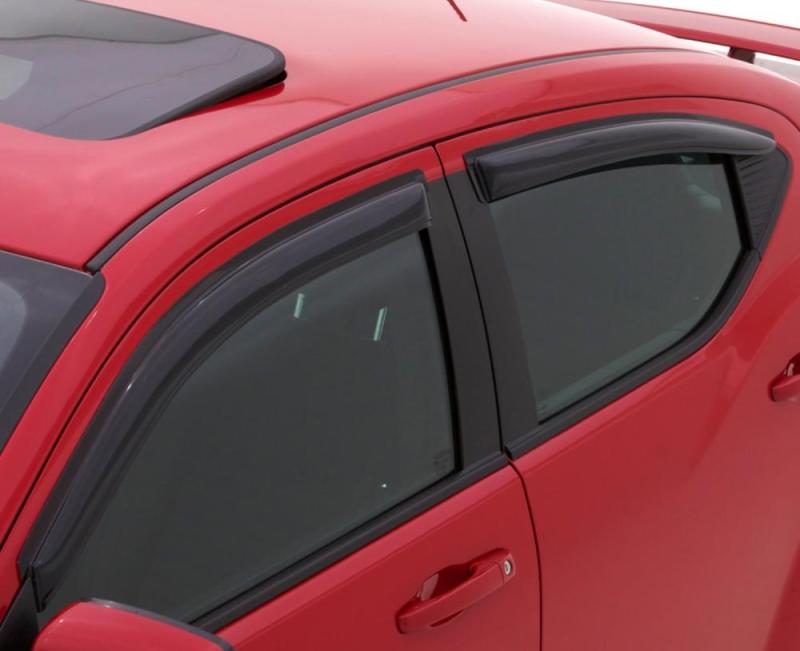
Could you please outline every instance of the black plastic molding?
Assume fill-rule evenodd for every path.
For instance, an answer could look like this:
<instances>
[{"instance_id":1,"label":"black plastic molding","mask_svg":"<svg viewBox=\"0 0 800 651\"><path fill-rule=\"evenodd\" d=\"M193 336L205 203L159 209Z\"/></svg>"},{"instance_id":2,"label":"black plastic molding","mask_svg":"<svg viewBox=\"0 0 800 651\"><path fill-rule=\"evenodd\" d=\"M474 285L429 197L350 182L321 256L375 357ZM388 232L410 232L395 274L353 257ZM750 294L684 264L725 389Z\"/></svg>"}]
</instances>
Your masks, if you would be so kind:
<instances>
[{"instance_id":1,"label":"black plastic molding","mask_svg":"<svg viewBox=\"0 0 800 651\"><path fill-rule=\"evenodd\" d=\"M780 213L788 189L792 168L789 158L782 150L778 149L766 156L738 156L735 161L735 166L746 214L751 242L756 250L763 256L770 236Z\"/></svg>"},{"instance_id":2,"label":"black plastic molding","mask_svg":"<svg viewBox=\"0 0 800 651\"><path fill-rule=\"evenodd\" d=\"M519 144L505 144L498 151L496 147L485 153L481 150L473 153L469 158L482 198L487 201L493 201L595 168L641 157L673 153L702 153L744 156L763 156L775 150L776 142L771 135L741 126L700 119L650 117L645 119L634 119L611 125L603 124L593 126L591 122L562 132L545 132Z\"/></svg>"}]
</instances>

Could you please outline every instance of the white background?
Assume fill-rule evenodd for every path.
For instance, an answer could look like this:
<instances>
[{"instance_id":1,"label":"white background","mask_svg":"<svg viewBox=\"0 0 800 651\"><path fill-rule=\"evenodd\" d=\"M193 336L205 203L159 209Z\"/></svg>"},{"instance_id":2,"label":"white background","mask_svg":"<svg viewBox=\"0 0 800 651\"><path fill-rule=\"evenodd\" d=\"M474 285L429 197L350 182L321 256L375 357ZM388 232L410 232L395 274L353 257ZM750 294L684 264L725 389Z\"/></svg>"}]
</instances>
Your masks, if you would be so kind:
<instances>
[{"instance_id":1,"label":"white background","mask_svg":"<svg viewBox=\"0 0 800 651\"><path fill-rule=\"evenodd\" d=\"M757 21L775 23L800 28L800 0L625 0L631 3L676 8L730 16L735 16Z\"/></svg>"}]
</instances>

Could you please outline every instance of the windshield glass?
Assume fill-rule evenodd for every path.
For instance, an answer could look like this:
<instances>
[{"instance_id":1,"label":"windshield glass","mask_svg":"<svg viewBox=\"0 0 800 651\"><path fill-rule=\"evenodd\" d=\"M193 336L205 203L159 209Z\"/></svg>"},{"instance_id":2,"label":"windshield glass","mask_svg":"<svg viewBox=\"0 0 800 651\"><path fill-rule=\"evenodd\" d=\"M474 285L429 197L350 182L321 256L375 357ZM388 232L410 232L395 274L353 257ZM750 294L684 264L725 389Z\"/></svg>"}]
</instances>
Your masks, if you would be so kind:
<instances>
[{"instance_id":1,"label":"windshield glass","mask_svg":"<svg viewBox=\"0 0 800 651\"><path fill-rule=\"evenodd\" d=\"M5 444L31 398L70 337L96 301L102 289L102 278L5 252L0 252L0 451Z\"/></svg>"}]
</instances>

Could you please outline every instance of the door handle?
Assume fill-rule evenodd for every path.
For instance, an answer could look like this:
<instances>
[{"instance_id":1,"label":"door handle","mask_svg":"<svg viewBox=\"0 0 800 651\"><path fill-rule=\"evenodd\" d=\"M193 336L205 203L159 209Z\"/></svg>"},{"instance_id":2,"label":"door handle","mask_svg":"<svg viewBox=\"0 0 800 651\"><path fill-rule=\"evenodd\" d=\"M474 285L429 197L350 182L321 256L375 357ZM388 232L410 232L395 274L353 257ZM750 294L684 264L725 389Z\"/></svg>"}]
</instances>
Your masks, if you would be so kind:
<instances>
[{"instance_id":1,"label":"door handle","mask_svg":"<svg viewBox=\"0 0 800 651\"><path fill-rule=\"evenodd\" d=\"M401 633L414 633L448 622L468 608L484 599L502 587L515 576L516 568L510 552L506 550L496 550L471 561L465 566L448 568L427 580L416 597L405 606L397 615L397 626Z\"/></svg>"},{"instance_id":2,"label":"door handle","mask_svg":"<svg viewBox=\"0 0 800 651\"><path fill-rule=\"evenodd\" d=\"M783 376L773 383L771 390L772 400L777 402L786 401L800 402L800 374L797 375Z\"/></svg>"},{"instance_id":3,"label":"door handle","mask_svg":"<svg viewBox=\"0 0 800 651\"><path fill-rule=\"evenodd\" d=\"M800 373L797 373L795 367L795 361L792 361L787 367L785 371L775 380L771 386L771 397L773 401L778 402L787 401L800 402Z\"/></svg>"}]
</instances>

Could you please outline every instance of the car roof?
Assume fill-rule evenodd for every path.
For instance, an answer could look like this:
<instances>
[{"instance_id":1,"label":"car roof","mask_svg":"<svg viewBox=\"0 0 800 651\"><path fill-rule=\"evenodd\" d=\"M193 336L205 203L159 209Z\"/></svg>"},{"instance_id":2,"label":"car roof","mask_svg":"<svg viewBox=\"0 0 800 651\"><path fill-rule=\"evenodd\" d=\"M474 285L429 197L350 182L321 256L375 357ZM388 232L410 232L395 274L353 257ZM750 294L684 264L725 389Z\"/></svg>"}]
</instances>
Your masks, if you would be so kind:
<instances>
[{"instance_id":1,"label":"car roof","mask_svg":"<svg viewBox=\"0 0 800 651\"><path fill-rule=\"evenodd\" d=\"M272 0L104 0L107 4L177 19L270 44L285 54L287 76L284 82L129 137L100 141L72 140L0 125L0 248L81 269L105 245L154 204L228 162L308 128L391 97L474 73L524 62L587 52L675 47L672 39L631 25L537 0Z\"/></svg>"}]
</instances>

